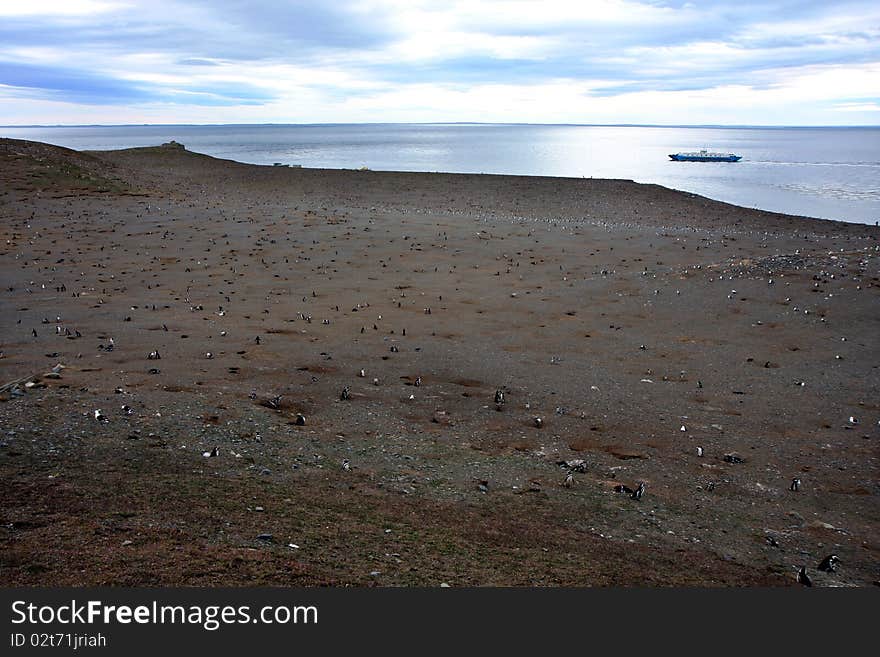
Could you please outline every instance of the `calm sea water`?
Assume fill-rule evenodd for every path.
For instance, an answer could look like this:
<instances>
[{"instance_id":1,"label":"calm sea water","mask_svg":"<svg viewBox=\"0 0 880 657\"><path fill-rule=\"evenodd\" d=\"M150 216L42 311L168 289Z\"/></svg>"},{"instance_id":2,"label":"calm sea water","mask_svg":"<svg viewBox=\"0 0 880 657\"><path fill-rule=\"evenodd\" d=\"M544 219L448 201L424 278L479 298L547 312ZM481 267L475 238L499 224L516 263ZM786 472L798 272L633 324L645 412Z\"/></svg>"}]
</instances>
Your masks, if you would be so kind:
<instances>
[{"instance_id":1,"label":"calm sea water","mask_svg":"<svg viewBox=\"0 0 880 657\"><path fill-rule=\"evenodd\" d=\"M324 168L357 168L365 166L375 170L429 171L634 179L638 182L655 183L743 206L801 215L872 224L880 219L880 128L727 128L424 124L358 124L354 125L134 126L0 128L0 136L42 141L81 150L155 145L174 139L189 149L222 158L257 164L285 163ZM668 153L704 149L743 155L739 163L677 163L669 160Z\"/></svg>"}]
</instances>

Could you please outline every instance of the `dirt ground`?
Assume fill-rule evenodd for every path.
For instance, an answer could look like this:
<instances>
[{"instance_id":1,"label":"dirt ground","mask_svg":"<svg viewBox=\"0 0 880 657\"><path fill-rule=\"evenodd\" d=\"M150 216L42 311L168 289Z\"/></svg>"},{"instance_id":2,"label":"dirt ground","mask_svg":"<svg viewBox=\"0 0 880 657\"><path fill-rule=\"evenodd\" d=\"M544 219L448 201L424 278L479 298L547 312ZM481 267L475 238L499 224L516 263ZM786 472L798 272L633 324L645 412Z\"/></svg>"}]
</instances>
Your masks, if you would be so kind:
<instances>
[{"instance_id":1,"label":"dirt ground","mask_svg":"<svg viewBox=\"0 0 880 657\"><path fill-rule=\"evenodd\" d=\"M873 586L880 582L880 338L880 229L738 208L690 194L626 181L327 170L255 166L214 159L172 146L84 154L38 143L0 139L0 581L1 585L392 586L793 586L802 565L815 586ZM817 568L831 553L840 557L835 571Z\"/></svg>"}]
</instances>

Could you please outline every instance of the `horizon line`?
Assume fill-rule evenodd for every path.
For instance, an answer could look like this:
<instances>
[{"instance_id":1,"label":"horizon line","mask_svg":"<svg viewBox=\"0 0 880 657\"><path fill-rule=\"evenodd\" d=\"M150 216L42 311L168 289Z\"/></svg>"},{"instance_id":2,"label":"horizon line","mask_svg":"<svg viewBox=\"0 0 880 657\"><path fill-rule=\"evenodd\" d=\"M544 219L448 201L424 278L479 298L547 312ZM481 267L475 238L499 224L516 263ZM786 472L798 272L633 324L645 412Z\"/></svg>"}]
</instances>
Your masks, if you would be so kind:
<instances>
[{"instance_id":1,"label":"horizon line","mask_svg":"<svg viewBox=\"0 0 880 657\"><path fill-rule=\"evenodd\" d=\"M440 125L511 126L606 127L678 128L752 129L871 129L880 128L880 124L829 125L815 124L664 124L642 123L553 123L507 122L451 121L376 122L365 121L359 122L289 123L264 122L258 123L138 123L42 124L0 124L0 128L22 129L27 128L99 128L130 127L264 127L268 126L283 127L355 126L384 125Z\"/></svg>"}]
</instances>

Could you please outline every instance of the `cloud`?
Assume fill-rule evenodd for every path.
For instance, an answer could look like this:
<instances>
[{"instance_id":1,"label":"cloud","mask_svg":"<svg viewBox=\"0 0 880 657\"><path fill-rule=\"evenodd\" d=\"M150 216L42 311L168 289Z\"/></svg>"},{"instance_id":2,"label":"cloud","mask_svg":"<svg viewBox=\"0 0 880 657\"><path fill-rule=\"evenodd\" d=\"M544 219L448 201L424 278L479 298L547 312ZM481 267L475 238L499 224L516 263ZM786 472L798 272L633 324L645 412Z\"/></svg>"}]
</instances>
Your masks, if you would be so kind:
<instances>
[{"instance_id":1,"label":"cloud","mask_svg":"<svg viewBox=\"0 0 880 657\"><path fill-rule=\"evenodd\" d=\"M0 87L0 123L30 122L23 108L28 98L48 112L53 103L84 108L112 108L120 118L150 115L178 122L183 115L215 120L216 110L199 112L199 107L226 107L236 122L315 119L355 121L400 120L492 120L561 120L600 121L625 102L642 101L637 112L624 112L636 122L659 122L669 108L700 102L707 114L714 98L742 94L723 114L736 123L762 123L780 114L798 122L877 121L872 99L855 94L844 82L850 72L871 70L880 60L880 7L875 2L795 0L774 2L715 0L693 3L656 0L444 0L342 0L330 3L264 0L43 0L30 3L0 1ZM763 107L761 99L782 89L797 90L784 96L788 112ZM822 98L796 81L816 77L820 69L836 72L823 80ZM642 103L660 96L667 107Z\"/></svg>"},{"instance_id":2,"label":"cloud","mask_svg":"<svg viewBox=\"0 0 880 657\"><path fill-rule=\"evenodd\" d=\"M151 96L142 89L125 81L79 70L34 64L5 63L0 61L0 82L9 87L16 87L28 91L33 96L43 96L83 102L93 102L115 104L125 104L147 100Z\"/></svg>"},{"instance_id":3,"label":"cloud","mask_svg":"<svg viewBox=\"0 0 880 657\"><path fill-rule=\"evenodd\" d=\"M220 82L201 84L158 85L142 80L132 80L62 67L6 63L0 62L0 81L5 87L19 90L17 96L63 100L90 104L127 105L134 103L157 102L178 103L213 106L222 105L255 105L271 100L274 96L259 88L243 82L233 84Z\"/></svg>"},{"instance_id":4,"label":"cloud","mask_svg":"<svg viewBox=\"0 0 880 657\"><path fill-rule=\"evenodd\" d=\"M181 66L219 66L220 64L213 60L201 58L186 58L177 60L177 64Z\"/></svg>"},{"instance_id":5,"label":"cloud","mask_svg":"<svg viewBox=\"0 0 880 657\"><path fill-rule=\"evenodd\" d=\"M848 112L880 112L880 100L872 102L861 102L839 103L834 106L837 111Z\"/></svg>"},{"instance_id":6,"label":"cloud","mask_svg":"<svg viewBox=\"0 0 880 657\"><path fill-rule=\"evenodd\" d=\"M85 16L107 12L127 6L121 3L96 0L41 0L37 2L20 2L16 0L4 0L0 5L0 17L9 17L30 16L39 17L62 16Z\"/></svg>"}]
</instances>

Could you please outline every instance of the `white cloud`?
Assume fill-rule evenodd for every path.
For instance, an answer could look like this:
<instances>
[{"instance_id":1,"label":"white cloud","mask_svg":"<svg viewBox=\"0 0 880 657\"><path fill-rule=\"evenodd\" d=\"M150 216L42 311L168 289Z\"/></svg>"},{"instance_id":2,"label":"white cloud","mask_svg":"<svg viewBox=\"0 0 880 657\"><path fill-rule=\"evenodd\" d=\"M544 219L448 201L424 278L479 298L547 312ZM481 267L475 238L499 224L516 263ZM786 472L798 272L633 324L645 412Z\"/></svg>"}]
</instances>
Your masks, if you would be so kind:
<instances>
[{"instance_id":1,"label":"white cloud","mask_svg":"<svg viewBox=\"0 0 880 657\"><path fill-rule=\"evenodd\" d=\"M128 7L130 3L111 2L103 0L0 0L0 16L11 17L68 16L84 16L122 9Z\"/></svg>"},{"instance_id":2,"label":"white cloud","mask_svg":"<svg viewBox=\"0 0 880 657\"><path fill-rule=\"evenodd\" d=\"M659 2L628 0L357 0L305 7L302 23L272 21L273 15L255 17L240 9L244 4L152 0L148 3L107 0L0 0L0 14L11 27L4 38L0 19L0 123L90 122L503 121L603 123L876 123L880 77L880 6L867 3L684 3L675 7ZM117 88L137 87L137 104L107 106L87 96L90 83L104 85L104 101L110 103ZM62 82L71 71L84 73L66 98ZM261 0L254 0L260 11L295 11ZM200 108L198 100L225 98L229 106ZM254 103L238 105L237 87ZM29 28L28 38L16 36L18 25ZM331 35L310 41L310 33ZM33 74L33 85L21 77Z\"/></svg>"},{"instance_id":3,"label":"white cloud","mask_svg":"<svg viewBox=\"0 0 880 657\"><path fill-rule=\"evenodd\" d=\"M864 103L847 103L837 104L834 106L837 111L850 112L880 112L880 103L874 102L866 102Z\"/></svg>"}]
</instances>

